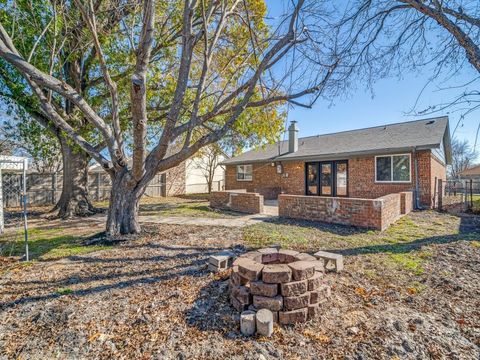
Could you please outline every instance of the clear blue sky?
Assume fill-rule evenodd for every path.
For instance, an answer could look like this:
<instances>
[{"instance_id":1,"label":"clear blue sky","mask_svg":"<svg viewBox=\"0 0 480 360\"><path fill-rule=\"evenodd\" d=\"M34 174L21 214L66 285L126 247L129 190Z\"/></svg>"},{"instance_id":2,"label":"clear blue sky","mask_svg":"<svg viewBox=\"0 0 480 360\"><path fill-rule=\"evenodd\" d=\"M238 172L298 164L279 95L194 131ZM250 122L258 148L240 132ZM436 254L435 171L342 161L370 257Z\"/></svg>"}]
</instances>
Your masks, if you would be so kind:
<instances>
[{"instance_id":1,"label":"clear blue sky","mask_svg":"<svg viewBox=\"0 0 480 360\"><path fill-rule=\"evenodd\" d=\"M404 73L402 80L394 77L381 80L374 84L373 89L374 97L361 83L349 94L347 99L334 99L333 105L326 101L318 101L312 109L290 108L289 120L298 120L300 131L300 136L306 136L374 126L390 123L407 121L429 117L448 115L450 119L450 126L452 133L460 117L460 113L449 113L448 110L431 115L415 117L411 115L411 110L415 103L419 94L431 75L430 69L425 69L422 74ZM458 89L438 91L438 89L467 82L478 75L468 63L466 65L463 73L447 83L438 82L427 87L420 98L415 110L422 110L431 105L436 105L453 98L462 91ZM475 141L475 136L480 119L480 111L471 114L461 122L455 133L455 137L468 140L472 147ZM266 0L272 22L280 14L284 6L283 1L273 0ZM480 151L480 138L477 145L477 151Z\"/></svg>"}]
</instances>

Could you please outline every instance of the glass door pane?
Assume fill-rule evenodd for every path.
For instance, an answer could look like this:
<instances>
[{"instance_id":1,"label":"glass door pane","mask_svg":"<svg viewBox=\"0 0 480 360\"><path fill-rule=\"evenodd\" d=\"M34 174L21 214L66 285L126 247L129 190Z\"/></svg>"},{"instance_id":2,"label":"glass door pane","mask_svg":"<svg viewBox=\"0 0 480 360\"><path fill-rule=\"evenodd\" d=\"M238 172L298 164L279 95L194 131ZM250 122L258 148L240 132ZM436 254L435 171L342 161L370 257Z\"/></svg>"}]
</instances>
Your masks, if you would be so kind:
<instances>
[{"instance_id":1,"label":"glass door pane","mask_svg":"<svg viewBox=\"0 0 480 360\"><path fill-rule=\"evenodd\" d=\"M336 196L347 196L347 163L345 162L336 162Z\"/></svg>"},{"instance_id":2,"label":"glass door pane","mask_svg":"<svg viewBox=\"0 0 480 360\"><path fill-rule=\"evenodd\" d=\"M311 164L307 164L307 195L317 195L318 193L318 163L309 163Z\"/></svg>"},{"instance_id":3,"label":"glass door pane","mask_svg":"<svg viewBox=\"0 0 480 360\"><path fill-rule=\"evenodd\" d=\"M321 193L321 195L327 195L331 196L332 194L332 184L333 186L332 179L332 163L320 163L321 168L320 183L321 189L320 187Z\"/></svg>"}]
</instances>

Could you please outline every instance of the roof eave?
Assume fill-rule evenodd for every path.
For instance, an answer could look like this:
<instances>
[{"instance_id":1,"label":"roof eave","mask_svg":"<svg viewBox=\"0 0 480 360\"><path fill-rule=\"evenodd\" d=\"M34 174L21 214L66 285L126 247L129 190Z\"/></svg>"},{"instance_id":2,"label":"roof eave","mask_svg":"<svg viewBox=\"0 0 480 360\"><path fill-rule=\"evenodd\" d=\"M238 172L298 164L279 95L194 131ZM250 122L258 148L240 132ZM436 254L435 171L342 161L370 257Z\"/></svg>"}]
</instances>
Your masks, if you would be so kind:
<instances>
[{"instance_id":1,"label":"roof eave","mask_svg":"<svg viewBox=\"0 0 480 360\"><path fill-rule=\"evenodd\" d=\"M445 153L445 160L447 165L451 165L453 160L452 157L452 151L451 138L449 126L449 122L447 119L447 124L445 130L443 138L444 149Z\"/></svg>"},{"instance_id":2,"label":"roof eave","mask_svg":"<svg viewBox=\"0 0 480 360\"><path fill-rule=\"evenodd\" d=\"M403 152L410 152L416 150L429 150L435 148L439 148L440 144L435 144L418 146L413 146L398 148L380 149L352 152L336 153L317 155L313 155L293 156L283 155L275 157L262 159L242 160L223 162L220 164L227 165L237 165L255 163L261 163L279 161L308 161L331 160L369 155L376 155L391 154ZM229 160L235 159L233 158Z\"/></svg>"}]
</instances>

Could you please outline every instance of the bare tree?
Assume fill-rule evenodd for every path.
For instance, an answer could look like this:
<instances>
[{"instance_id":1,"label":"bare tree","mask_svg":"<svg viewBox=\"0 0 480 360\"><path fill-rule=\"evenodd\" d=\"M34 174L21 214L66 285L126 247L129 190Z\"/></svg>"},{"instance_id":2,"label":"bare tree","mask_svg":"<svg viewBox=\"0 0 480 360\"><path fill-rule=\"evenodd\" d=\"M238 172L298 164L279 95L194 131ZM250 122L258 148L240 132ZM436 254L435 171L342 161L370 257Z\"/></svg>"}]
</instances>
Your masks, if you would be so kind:
<instances>
[{"instance_id":1,"label":"bare tree","mask_svg":"<svg viewBox=\"0 0 480 360\"><path fill-rule=\"evenodd\" d=\"M253 26L263 19L263 14L252 16L254 10L241 1L220 1L188 0L177 2L158 2L151 0L134 2L132 15L122 17L121 26L111 33L102 34L102 38L110 36L109 45L114 47L115 53L101 41L98 27L112 12L125 7L121 2L116 9L102 6L106 3L76 0L75 4L87 29L81 33L93 46L94 61L98 65L87 75L96 86L89 91L106 95L101 102L91 99L73 83L44 71L17 50L13 40L4 27L0 25L0 57L22 75L39 101L42 115L61 130L62 137L73 143L98 162L110 176L113 183L107 221L107 232L111 235L140 232L138 217L139 200L155 174L173 167L195 154L198 150L221 139L233 126L247 109L258 108L271 104L292 101L299 105L309 106L327 88L339 63L339 59L334 47L328 46L328 30L325 35L325 46L321 59L318 51L309 59L301 48L311 40L310 30L306 28L305 21L313 8L323 4L312 0L307 7L304 0L296 1L277 29L252 31ZM94 136L85 137L58 103L67 103L76 109L77 118L94 131ZM303 60L303 65L311 59L309 67L296 65L295 69L304 68L303 72L295 71L295 79L274 66L285 67L284 60L292 55L292 64ZM147 133L154 126L159 130L155 143L148 150ZM130 169L127 165L127 141L131 142L133 163ZM134 59L132 64L119 62L115 54L126 54L125 59ZM181 144L177 152L170 154L166 150L173 144ZM298 99L311 95L310 103L301 104ZM168 85L174 88L170 96L164 92ZM151 73L162 75L149 79ZM100 151L99 144L106 146L104 151ZM291 53L298 49L296 57Z\"/></svg>"},{"instance_id":2,"label":"bare tree","mask_svg":"<svg viewBox=\"0 0 480 360\"><path fill-rule=\"evenodd\" d=\"M462 141L456 138L452 140L452 163L449 168L449 174L448 174L451 179L456 179L459 177L459 173L473 166L476 158L478 154L474 151L466 140Z\"/></svg>"},{"instance_id":3,"label":"bare tree","mask_svg":"<svg viewBox=\"0 0 480 360\"><path fill-rule=\"evenodd\" d=\"M413 112L422 115L446 111L459 111L462 119L469 114L480 108L480 93L478 89L480 85L480 10L477 0L429 0L425 1L415 0L359 0L352 3L339 25L339 34L343 41L353 48L349 61L352 72L356 72L367 84L391 74L397 74L400 78L405 71L424 72L426 68L432 71L426 86L436 80L451 80L461 73L471 73L471 80L456 86L459 94L449 101L433 104L425 109L418 109Z\"/></svg>"},{"instance_id":4,"label":"bare tree","mask_svg":"<svg viewBox=\"0 0 480 360\"><path fill-rule=\"evenodd\" d=\"M207 184L207 189L208 193L211 193L214 179L216 172L220 166L220 162L224 157L224 153L218 144L212 144L205 147L200 151L198 153L196 157L192 159L193 163L196 168L200 170Z\"/></svg>"}]
</instances>

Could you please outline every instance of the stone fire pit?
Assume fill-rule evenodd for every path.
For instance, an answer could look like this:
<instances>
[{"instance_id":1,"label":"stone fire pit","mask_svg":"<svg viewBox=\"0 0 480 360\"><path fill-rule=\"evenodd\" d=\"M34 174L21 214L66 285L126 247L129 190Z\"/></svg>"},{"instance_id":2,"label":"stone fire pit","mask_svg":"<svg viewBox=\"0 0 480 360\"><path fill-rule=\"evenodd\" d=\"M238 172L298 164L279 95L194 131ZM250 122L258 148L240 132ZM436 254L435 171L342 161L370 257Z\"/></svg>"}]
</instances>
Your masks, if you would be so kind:
<instances>
[{"instance_id":1,"label":"stone fire pit","mask_svg":"<svg viewBox=\"0 0 480 360\"><path fill-rule=\"evenodd\" d=\"M270 248L266 248L256 251L249 252L239 257L234 261L230 281L230 302L238 311L268 309L273 313L275 321L281 324L290 324L304 322L314 317L318 314L320 304L330 296L330 287L324 282L324 262L308 254L289 250Z\"/></svg>"}]
</instances>

